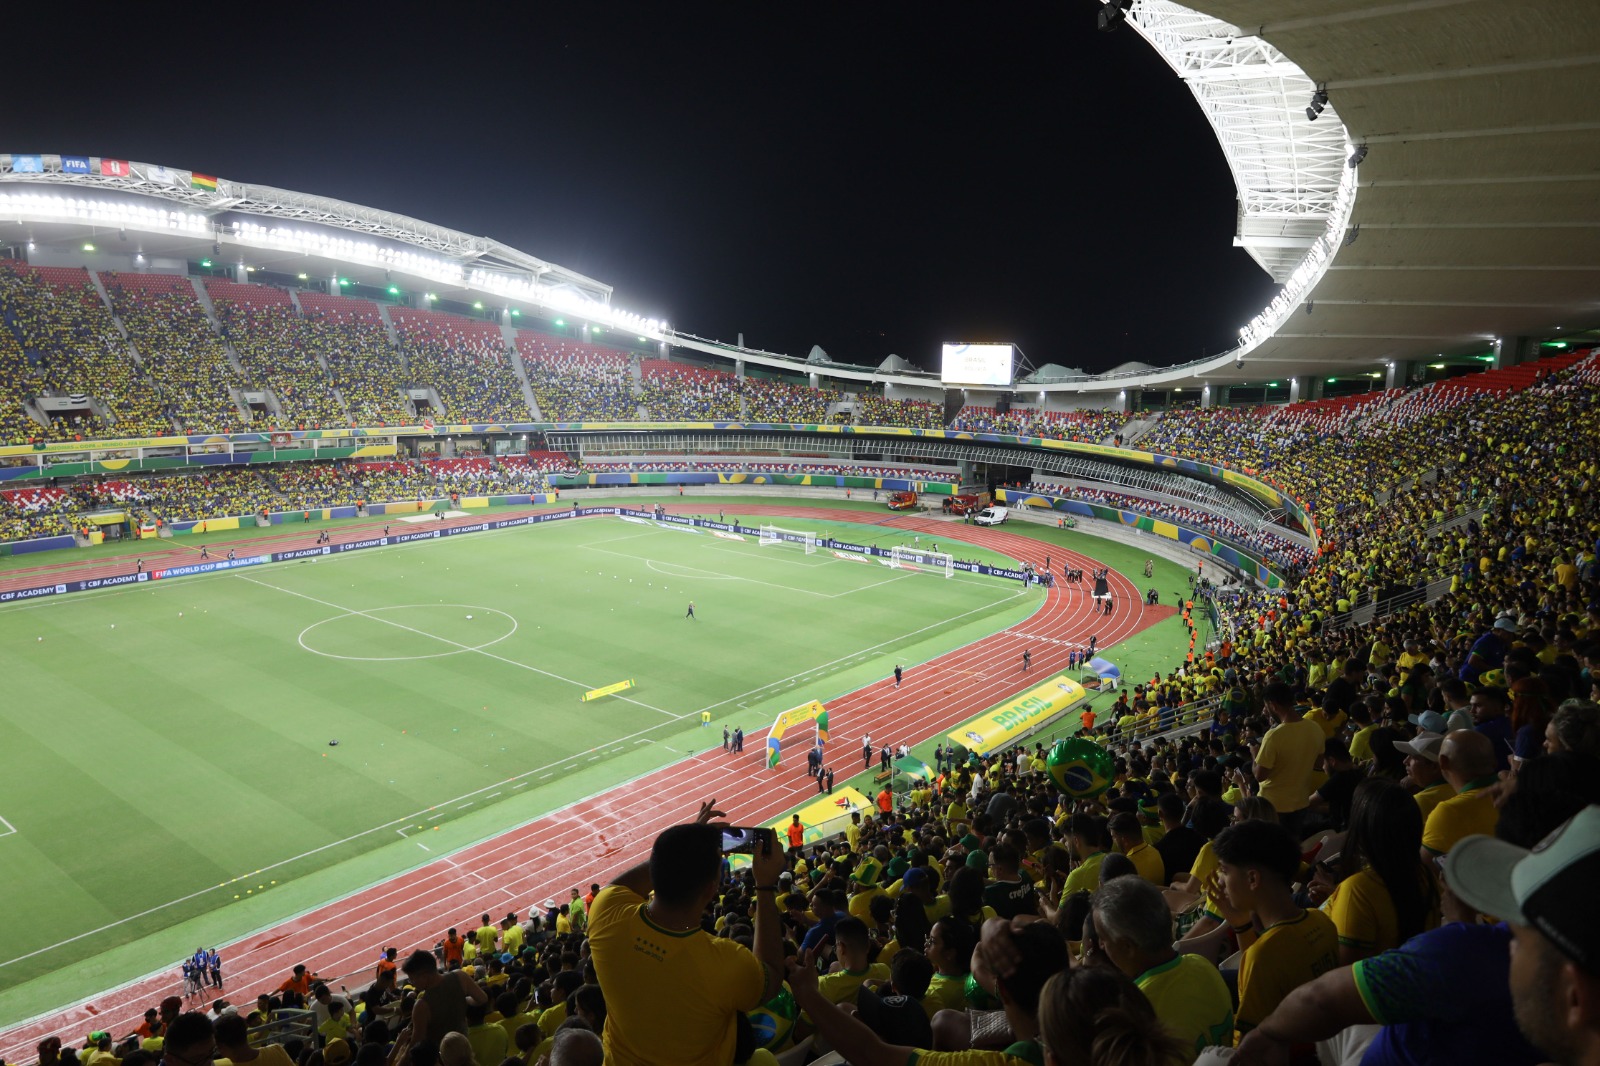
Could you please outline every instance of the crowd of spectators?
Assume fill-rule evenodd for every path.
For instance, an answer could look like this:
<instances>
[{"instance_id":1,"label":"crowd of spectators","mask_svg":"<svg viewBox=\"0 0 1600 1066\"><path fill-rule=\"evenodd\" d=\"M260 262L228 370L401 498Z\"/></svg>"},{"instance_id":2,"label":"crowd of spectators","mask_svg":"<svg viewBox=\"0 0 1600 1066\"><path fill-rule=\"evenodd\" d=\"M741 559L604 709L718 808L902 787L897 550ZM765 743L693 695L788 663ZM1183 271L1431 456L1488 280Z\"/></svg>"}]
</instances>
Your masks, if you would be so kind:
<instances>
[{"instance_id":1,"label":"crowd of spectators","mask_svg":"<svg viewBox=\"0 0 1600 1066\"><path fill-rule=\"evenodd\" d=\"M498 327L490 323L439 312L394 308L390 314L400 340L400 351L406 363L406 381L412 388L434 388L445 407L445 417L456 422L500 423L526 421L531 417L514 366L515 353L505 345Z\"/></svg>"},{"instance_id":2,"label":"crowd of spectators","mask_svg":"<svg viewBox=\"0 0 1600 1066\"><path fill-rule=\"evenodd\" d=\"M349 424L359 426L410 425L417 420L404 390L404 371L399 357L390 343L375 303L343 296L303 292L298 296L304 313L302 327L309 349L321 355L348 410Z\"/></svg>"},{"instance_id":3,"label":"crowd of spectators","mask_svg":"<svg viewBox=\"0 0 1600 1066\"><path fill-rule=\"evenodd\" d=\"M333 391L328 373L318 359L319 330L297 313L284 292L271 287L228 284L219 287L215 282L208 285L224 337L231 343L255 389L269 389L279 402L280 414L252 420L255 428L307 429L344 426L349 418Z\"/></svg>"},{"instance_id":4,"label":"crowd of spectators","mask_svg":"<svg viewBox=\"0 0 1600 1066\"><path fill-rule=\"evenodd\" d=\"M743 382L745 420L758 423L825 424L829 418L828 407L844 398L834 389L815 389L803 384L747 376Z\"/></svg>"},{"instance_id":5,"label":"crowd of spectators","mask_svg":"<svg viewBox=\"0 0 1600 1066\"><path fill-rule=\"evenodd\" d=\"M549 422L630 421L637 417L639 402L634 395L628 364L624 361L583 356L554 354L544 358L523 361L542 419Z\"/></svg>"},{"instance_id":6,"label":"crowd of spectators","mask_svg":"<svg viewBox=\"0 0 1600 1066\"><path fill-rule=\"evenodd\" d=\"M177 420L185 432L239 432L247 428L230 389L243 386L187 277L175 275L102 273L101 277L115 312L128 330L144 366L161 391L165 413Z\"/></svg>"},{"instance_id":7,"label":"crowd of spectators","mask_svg":"<svg viewBox=\"0 0 1600 1066\"><path fill-rule=\"evenodd\" d=\"M696 420L730 421L741 419L741 382L734 374L723 371L654 359L645 361L642 367L642 401L653 421L689 421Z\"/></svg>"},{"instance_id":8,"label":"crowd of spectators","mask_svg":"<svg viewBox=\"0 0 1600 1066\"><path fill-rule=\"evenodd\" d=\"M855 398L855 424L869 426L901 426L913 428L940 429L945 426L944 408L942 403L930 401L897 399L864 393Z\"/></svg>"},{"instance_id":9,"label":"crowd of spectators","mask_svg":"<svg viewBox=\"0 0 1600 1066\"><path fill-rule=\"evenodd\" d=\"M1315 555L1310 547L1274 532L1268 527L1248 528L1230 516L1209 510L1141 497L1117 491L1051 482L1032 482L1027 485L1028 491L1112 507L1171 522L1252 550L1291 574L1300 575L1311 563Z\"/></svg>"},{"instance_id":10,"label":"crowd of spectators","mask_svg":"<svg viewBox=\"0 0 1600 1066\"><path fill-rule=\"evenodd\" d=\"M949 427L961 431L996 433L1099 444L1111 442L1130 418L1127 414L1103 409L1062 411L1016 407L1002 415L990 407L969 405L962 409Z\"/></svg>"},{"instance_id":11,"label":"crowd of spectators","mask_svg":"<svg viewBox=\"0 0 1600 1066\"><path fill-rule=\"evenodd\" d=\"M0 443L167 434L174 430L171 421L163 416L160 397L151 383L137 372L124 340L85 271L60 269L41 271L15 261L0 260ZM25 414L24 404L43 394L60 396L84 395L101 404L111 415L108 420L90 412L76 417L51 416L47 427Z\"/></svg>"},{"instance_id":12,"label":"crowd of spectators","mask_svg":"<svg viewBox=\"0 0 1600 1066\"><path fill-rule=\"evenodd\" d=\"M363 461L354 459L211 468L200 472L159 476L130 476L114 481L85 479L65 488L0 490L0 542L64 534L83 528L83 512L122 507L152 525L158 519L170 522L353 505L364 502L442 498L454 493L464 495L532 493L548 489L548 474L565 467L547 457L510 456L472 459Z\"/></svg>"},{"instance_id":13,"label":"crowd of spectators","mask_svg":"<svg viewBox=\"0 0 1600 1066\"><path fill-rule=\"evenodd\" d=\"M81 494L61 488L49 488L0 490L0 543L71 534L80 524L79 516L89 503Z\"/></svg>"}]
</instances>

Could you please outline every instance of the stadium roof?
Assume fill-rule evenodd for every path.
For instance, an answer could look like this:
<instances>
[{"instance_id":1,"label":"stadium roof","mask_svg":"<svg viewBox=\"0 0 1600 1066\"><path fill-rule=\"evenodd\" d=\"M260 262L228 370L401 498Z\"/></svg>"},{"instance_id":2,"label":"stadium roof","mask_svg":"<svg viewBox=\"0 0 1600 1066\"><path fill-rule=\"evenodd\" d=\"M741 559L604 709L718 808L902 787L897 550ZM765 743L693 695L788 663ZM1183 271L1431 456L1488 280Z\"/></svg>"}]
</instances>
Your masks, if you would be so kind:
<instances>
[{"instance_id":1,"label":"stadium roof","mask_svg":"<svg viewBox=\"0 0 1600 1066\"><path fill-rule=\"evenodd\" d=\"M1224 383L1320 372L1489 349L1497 341L1590 327L1600 320L1600 123L1590 103L1600 91L1600 22L1592 0L1194 0L1193 6L1237 29L1238 38L1268 41L1325 92L1354 143L1367 148L1342 246L1303 306L1244 358L1243 369L1225 356L1160 376L1180 385L1202 380ZM1162 3L1139 1L1129 13L1130 22L1161 14Z\"/></svg>"}]
</instances>

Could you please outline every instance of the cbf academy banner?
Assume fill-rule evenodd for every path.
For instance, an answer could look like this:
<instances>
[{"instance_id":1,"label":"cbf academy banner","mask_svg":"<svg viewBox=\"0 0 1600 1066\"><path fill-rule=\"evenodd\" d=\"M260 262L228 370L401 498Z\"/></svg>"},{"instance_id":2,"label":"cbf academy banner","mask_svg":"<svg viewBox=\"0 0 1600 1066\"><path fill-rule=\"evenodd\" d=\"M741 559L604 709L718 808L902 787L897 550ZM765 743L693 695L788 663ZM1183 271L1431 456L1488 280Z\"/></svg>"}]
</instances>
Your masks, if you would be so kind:
<instances>
[{"instance_id":1,"label":"cbf academy banner","mask_svg":"<svg viewBox=\"0 0 1600 1066\"><path fill-rule=\"evenodd\" d=\"M982 755L1001 749L1021 739L1062 715L1087 695L1087 690L1065 675L1060 675L1029 691L993 708L980 717L959 727L948 734L951 739L975 753Z\"/></svg>"}]
</instances>

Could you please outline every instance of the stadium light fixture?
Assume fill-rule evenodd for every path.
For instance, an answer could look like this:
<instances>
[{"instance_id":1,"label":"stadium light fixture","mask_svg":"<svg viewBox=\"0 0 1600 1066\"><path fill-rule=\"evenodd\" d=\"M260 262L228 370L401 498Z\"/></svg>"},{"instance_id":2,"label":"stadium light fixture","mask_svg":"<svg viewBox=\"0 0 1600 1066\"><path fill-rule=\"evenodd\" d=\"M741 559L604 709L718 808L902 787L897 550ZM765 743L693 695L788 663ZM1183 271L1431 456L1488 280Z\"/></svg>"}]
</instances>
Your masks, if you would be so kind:
<instances>
[{"instance_id":1,"label":"stadium light fixture","mask_svg":"<svg viewBox=\"0 0 1600 1066\"><path fill-rule=\"evenodd\" d=\"M1312 95L1310 103L1305 112L1308 120L1315 121L1321 113L1325 110L1328 103L1328 96L1324 88L1319 87Z\"/></svg>"},{"instance_id":2,"label":"stadium light fixture","mask_svg":"<svg viewBox=\"0 0 1600 1066\"><path fill-rule=\"evenodd\" d=\"M429 292L431 293L427 293L425 297L427 301L432 302L437 301L438 297L437 294Z\"/></svg>"},{"instance_id":3,"label":"stadium light fixture","mask_svg":"<svg viewBox=\"0 0 1600 1066\"><path fill-rule=\"evenodd\" d=\"M297 275L298 280L308 280L310 276L306 273L302 272Z\"/></svg>"},{"instance_id":4,"label":"stadium light fixture","mask_svg":"<svg viewBox=\"0 0 1600 1066\"><path fill-rule=\"evenodd\" d=\"M510 310L511 317L520 317L521 313L519 309L514 308Z\"/></svg>"},{"instance_id":5,"label":"stadium light fixture","mask_svg":"<svg viewBox=\"0 0 1600 1066\"><path fill-rule=\"evenodd\" d=\"M1373 372L1369 372L1367 376L1373 379L1377 379L1382 378L1383 374L1380 372L1375 371Z\"/></svg>"},{"instance_id":6,"label":"stadium light fixture","mask_svg":"<svg viewBox=\"0 0 1600 1066\"><path fill-rule=\"evenodd\" d=\"M391 295L399 296L400 292L397 286L391 284L387 288L387 292Z\"/></svg>"},{"instance_id":7,"label":"stadium light fixture","mask_svg":"<svg viewBox=\"0 0 1600 1066\"><path fill-rule=\"evenodd\" d=\"M474 309L478 310L482 310L484 306L481 301L475 301L473 304Z\"/></svg>"},{"instance_id":8,"label":"stadium light fixture","mask_svg":"<svg viewBox=\"0 0 1600 1066\"><path fill-rule=\"evenodd\" d=\"M213 261L209 258L203 258L200 262L201 267L208 269L212 267Z\"/></svg>"},{"instance_id":9,"label":"stadium light fixture","mask_svg":"<svg viewBox=\"0 0 1600 1066\"><path fill-rule=\"evenodd\" d=\"M557 317L554 321L554 325L559 326L565 326L565 319Z\"/></svg>"},{"instance_id":10,"label":"stadium light fixture","mask_svg":"<svg viewBox=\"0 0 1600 1066\"><path fill-rule=\"evenodd\" d=\"M1445 363L1434 363L1429 365L1431 369L1440 370L1444 369L1446 365Z\"/></svg>"},{"instance_id":11,"label":"stadium light fixture","mask_svg":"<svg viewBox=\"0 0 1600 1066\"><path fill-rule=\"evenodd\" d=\"M1338 379L1337 377L1330 377L1326 379L1326 383L1331 384L1337 383Z\"/></svg>"},{"instance_id":12,"label":"stadium light fixture","mask_svg":"<svg viewBox=\"0 0 1600 1066\"><path fill-rule=\"evenodd\" d=\"M0 193L0 216L18 220L40 218L48 220L93 224L116 228L120 231L180 231L202 236L210 232L210 221L203 215L184 211L124 202L104 201L29 191L14 193Z\"/></svg>"},{"instance_id":13,"label":"stadium light fixture","mask_svg":"<svg viewBox=\"0 0 1600 1066\"><path fill-rule=\"evenodd\" d=\"M351 283L348 278L339 278L338 283L340 287L348 287Z\"/></svg>"},{"instance_id":14,"label":"stadium light fixture","mask_svg":"<svg viewBox=\"0 0 1600 1066\"><path fill-rule=\"evenodd\" d=\"M85 242L82 247L83 252L93 252L97 250L94 244L89 242Z\"/></svg>"},{"instance_id":15,"label":"stadium light fixture","mask_svg":"<svg viewBox=\"0 0 1600 1066\"><path fill-rule=\"evenodd\" d=\"M1132 0L1110 0L1102 5L1097 17L1097 28L1102 32L1113 32L1121 26L1126 18L1126 12L1131 6Z\"/></svg>"},{"instance_id":16,"label":"stadium light fixture","mask_svg":"<svg viewBox=\"0 0 1600 1066\"><path fill-rule=\"evenodd\" d=\"M639 336L637 339L639 343L647 343L647 338L643 336ZM1563 347L1566 345L1562 345Z\"/></svg>"}]
</instances>

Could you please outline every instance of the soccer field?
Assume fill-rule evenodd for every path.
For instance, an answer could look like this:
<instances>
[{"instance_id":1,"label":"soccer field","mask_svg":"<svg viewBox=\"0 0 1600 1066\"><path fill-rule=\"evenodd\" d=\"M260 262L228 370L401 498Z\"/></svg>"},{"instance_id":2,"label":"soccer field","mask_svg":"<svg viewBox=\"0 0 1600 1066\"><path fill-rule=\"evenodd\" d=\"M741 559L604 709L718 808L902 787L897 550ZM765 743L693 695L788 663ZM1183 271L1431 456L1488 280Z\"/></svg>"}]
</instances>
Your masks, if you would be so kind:
<instances>
[{"instance_id":1,"label":"soccer field","mask_svg":"<svg viewBox=\"0 0 1600 1066\"><path fill-rule=\"evenodd\" d=\"M392 846L456 821L502 811L507 825L717 742L724 722L758 730L779 710L812 698L826 699L1012 624L1037 609L1042 593L1003 579L918 573L776 546L605 518L588 518L131 587L0 608L0 645L8 649L0 774L0 848L5 918L0 924L0 990L214 910L272 892L284 899L258 913L284 915L313 900L293 895L308 877L390 847L343 882L318 881L318 892L384 877L425 856ZM783 523L866 542L881 530L797 519ZM584 691L630 678L637 687L591 703L578 701ZM1001 563L996 555L961 544L959 557Z\"/></svg>"}]
</instances>

